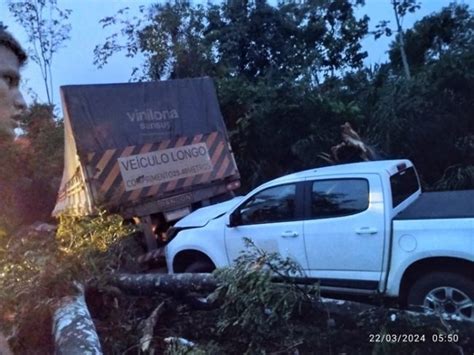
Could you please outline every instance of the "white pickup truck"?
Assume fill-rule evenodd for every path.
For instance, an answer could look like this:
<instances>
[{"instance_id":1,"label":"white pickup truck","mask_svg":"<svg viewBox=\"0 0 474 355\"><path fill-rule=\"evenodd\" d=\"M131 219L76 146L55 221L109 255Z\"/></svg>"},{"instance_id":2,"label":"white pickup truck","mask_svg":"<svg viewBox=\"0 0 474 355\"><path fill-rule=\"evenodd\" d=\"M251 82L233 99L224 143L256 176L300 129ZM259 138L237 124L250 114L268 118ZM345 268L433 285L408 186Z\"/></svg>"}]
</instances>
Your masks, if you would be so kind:
<instances>
[{"instance_id":1,"label":"white pickup truck","mask_svg":"<svg viewBox=\"0 0 474 355\"><path fill-rule=\"evenodd\" d=\"M208 272L214 269L231 265L245 247L245 238L249 238L259 247L296 261L304 271L306 282L319 280L322 290L355 294L378 294L399 299L404 304L420 305L468 320L474 320L474 190L447 192L434 192L422 193L415 168L409 160L392 160L339 165L309 170L288 175L265 183L243 197L238 197L226 202L197 210L184 218L168 231L169 242L164 251L169 272Z\"/></svg>"}]
</instances>

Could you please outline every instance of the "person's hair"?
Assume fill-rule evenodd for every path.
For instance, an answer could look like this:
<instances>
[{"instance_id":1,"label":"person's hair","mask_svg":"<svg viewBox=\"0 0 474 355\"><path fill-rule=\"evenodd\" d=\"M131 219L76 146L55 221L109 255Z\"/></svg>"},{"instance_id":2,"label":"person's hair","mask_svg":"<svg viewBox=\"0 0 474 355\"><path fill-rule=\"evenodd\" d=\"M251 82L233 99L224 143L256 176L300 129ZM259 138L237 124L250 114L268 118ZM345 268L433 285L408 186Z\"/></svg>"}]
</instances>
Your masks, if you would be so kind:
<instances>
[{"instance_id":1,"label":"person's hair","mask_svg":"<svg viewBox=\"0 0 474 355\"><path fill-rule=\"evenodd\" d=\"M21 67L27 60L27 55L17 40L4 28L0 22L0 46L3 46L9 49L15 54L19 61Z\"/></svg>"}]
</instances>

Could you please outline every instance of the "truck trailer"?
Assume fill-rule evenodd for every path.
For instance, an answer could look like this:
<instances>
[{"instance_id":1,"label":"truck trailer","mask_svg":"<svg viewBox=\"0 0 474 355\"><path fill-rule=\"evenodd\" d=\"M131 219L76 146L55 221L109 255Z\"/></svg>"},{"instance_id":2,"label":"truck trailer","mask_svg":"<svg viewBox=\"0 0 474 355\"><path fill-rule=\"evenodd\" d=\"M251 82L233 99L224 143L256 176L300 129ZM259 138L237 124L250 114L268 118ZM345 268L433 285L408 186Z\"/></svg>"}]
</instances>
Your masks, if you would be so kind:
<instances>
[{"instance_id":1,"label":"truck trailer","mask_svg":"<svg viewBox=\"0 0 474 355\"><path fill-rule=\"evenodd\" d=\"M57 217L62 214L77 216L91 215L102 209L122 215L126 219L136 219L142 224L149 249L157 248L156 228L165 229L175 221L200 207L224 200L233 195L233 190L240 188L240 177L218 102L215 89L211 78L200 78L131 83L64 86L60 88L64 117L65 141L64 170L56 204L52 214Z\"/></svg>"}]
</instances>

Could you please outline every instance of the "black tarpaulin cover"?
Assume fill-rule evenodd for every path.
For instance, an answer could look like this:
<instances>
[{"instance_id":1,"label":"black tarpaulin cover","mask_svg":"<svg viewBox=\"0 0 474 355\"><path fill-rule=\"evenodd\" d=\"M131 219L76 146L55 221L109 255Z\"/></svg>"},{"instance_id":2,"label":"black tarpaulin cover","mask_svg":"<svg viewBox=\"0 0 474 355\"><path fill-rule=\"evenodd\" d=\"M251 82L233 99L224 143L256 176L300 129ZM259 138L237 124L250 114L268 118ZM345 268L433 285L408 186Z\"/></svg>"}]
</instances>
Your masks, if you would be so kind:
<instances>
[{"instance_id":1,"label":"black tarpaulin cover","mask_svg":"<svg viewBox=\"0 0 474 355\"><path fill-rule=\"evenodd\" d=\"M152 82L114 84L65 86L61 88L67 115L71 122L74 137L79 155L86 153L149 143L170 139L176 136L191 136L197 132L202 133L217 131L225 134L225 128L220 111L213 83L210 78L199 78Z\"/></svg>"}]
</instances>

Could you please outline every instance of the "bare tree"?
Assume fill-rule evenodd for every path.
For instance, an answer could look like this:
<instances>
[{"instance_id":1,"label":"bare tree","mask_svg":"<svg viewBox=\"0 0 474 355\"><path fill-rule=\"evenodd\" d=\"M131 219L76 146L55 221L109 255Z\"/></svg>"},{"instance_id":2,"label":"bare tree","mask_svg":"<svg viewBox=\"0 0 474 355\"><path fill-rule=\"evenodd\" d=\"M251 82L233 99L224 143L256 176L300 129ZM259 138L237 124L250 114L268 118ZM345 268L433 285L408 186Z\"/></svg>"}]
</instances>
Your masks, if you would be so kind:
<instances>
[{"instance_id":1,"label":"bare tree","mask_svg":"<svg viewBox=\"0 0 474 355\"><path fill-rule=\"evenodd\" d=\"M403 18L408 12L412 13L420 8L420 3L417 3L416 0L390 0L392 5L396 22L396 29L398 45L400 50L401 57L406 78L410 80L411 76L410 69L406 53L406 50L404 40L404 34L401 22ZM390 21L381 21L376 27L376 29L373 33L376 39L383 35L390 36L392 35L393 31L388 25Z\"/></svg>"},{"instance_id":2,"label":"bare tree","mask_svg":"<svg viewBox=\"0 0 474 355\"><path fill-rule=\"evenodd\" d=\"M28 36L28 40L31 46L28 50L31 58L40 68L45 87L48 104L52 105L54 101L52 68L53 56L63 45L66 40L70 39L70 35L71 25L67 22L72 11L68 9L62 11L57 4L57 0L8 0L8 7L10 12L18 23L24 28Z\"/></svg>"},{"instance_id":3,"label":"bare tree","mask_svg":"<svg viewBox=\"0 0 474 355\"><path fill-rule=\"evenodd\" d=\"M404 1L392 0L392 4L396 21L397 31L398 36L397 36L399 44L403 66L407 79L411 78L410 70L405 49L403 29L402 28L400 18L404 18L403 17L409 9L413 8L412 12L419 6L412 1Z\"/></svg>"}]
</instances>

